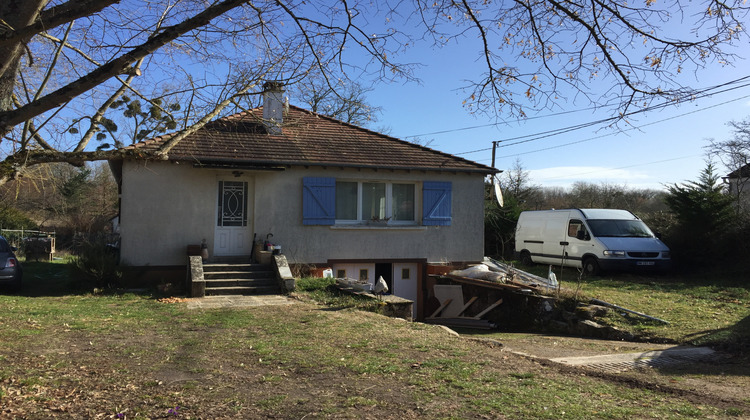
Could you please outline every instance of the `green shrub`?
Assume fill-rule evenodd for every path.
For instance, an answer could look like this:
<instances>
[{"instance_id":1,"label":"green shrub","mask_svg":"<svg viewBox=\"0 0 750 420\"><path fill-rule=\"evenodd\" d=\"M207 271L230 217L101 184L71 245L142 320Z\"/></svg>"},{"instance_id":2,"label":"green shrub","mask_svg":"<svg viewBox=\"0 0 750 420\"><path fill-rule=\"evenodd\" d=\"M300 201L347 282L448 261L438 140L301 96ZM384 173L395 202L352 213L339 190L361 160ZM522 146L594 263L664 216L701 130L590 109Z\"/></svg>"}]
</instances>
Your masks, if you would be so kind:
<instances>
[{"instance_id":1,"label":"green shrub","mask_svg":"<svg viewBox=\"0 0 750 420\"><path fill-rule=\"evenodd\" d=\"M305 291L324 290L335 283L335 280L332 278L315 278L308 277L304 278L301 278L296 281L296 286L297 290L301 291Z\"/></svg>"},{"instance_id":2,"label":"green shrub","mask_svg":"<svg viewBox=\"0 0 750 420\"><path fill-rule=\"evenodd\" d=\"M21 211L15 208L11 207L0 206L0 228L7 229L36 229L37 225Z\"/></svg>"},{"instance_id":3,"label":"green shrub","mask_svg":"<svg viewBox=\"0 0 750 420\"><path fill-rule=\"evenodd\" d=\"M86 239L82 239L78 245L78 252L71 258L70 263L77 275L73 283L79 283L75 280L80 280L79 286L86 288L92 287L97 288L111 288L118 287L121 282L123 274L118 264L118 254L107 245L107 237L103 235Z\"/></svg>"}]
</instances>

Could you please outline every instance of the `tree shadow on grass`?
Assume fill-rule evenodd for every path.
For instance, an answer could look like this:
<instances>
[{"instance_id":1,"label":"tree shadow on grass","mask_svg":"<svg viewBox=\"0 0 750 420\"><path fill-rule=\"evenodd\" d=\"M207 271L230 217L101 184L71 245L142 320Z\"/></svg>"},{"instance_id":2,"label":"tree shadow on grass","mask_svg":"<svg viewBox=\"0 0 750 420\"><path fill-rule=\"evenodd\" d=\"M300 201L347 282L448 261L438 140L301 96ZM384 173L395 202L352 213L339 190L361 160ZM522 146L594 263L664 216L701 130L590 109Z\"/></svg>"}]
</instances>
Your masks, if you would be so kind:
<instances>
[{"instance_id":1,"label":"tree shadow on grass","mask_svg":"<svg viewBox=\"0 0 750 420\"><path fill-rule=\"evenodd\" d=\"M86 282L78 278L76 273L69 264L61 261L51 262L44 262L28 261L23 263L23 280L21 290L0 289L0 294L10 294L28 297L79 295L90 293L92 289L86 287Z\"/></svg>"},{"instance_id":2,"label":"tree shadow on grass","mask_svg":"<svg viewBox=\"0 0 750 420\"><path fill-rule=\"evenodd\" d=\"M705 360L699 360L694 362L665 366L658 368L663 374L676 375L682 375L687 374L694 375L750 377L750 315L749 315L730 327L698 332L685 336L686 341L693 346L709 347L718 352L716 357L710 357Z\"/></svg>"},{"instance_id":3,"label":"tree shadow on grass","mask_svg":"<svg viewBox=\"0 0 750 420\"><path fill-rule=\"evenodd\" d=\"M698 345L709 346L717 350L726 352L742 356L750 357L750 314L733 325L726 328L703 331L691 334L684 338L694 345Z\"/></svg>"}]
</instances>

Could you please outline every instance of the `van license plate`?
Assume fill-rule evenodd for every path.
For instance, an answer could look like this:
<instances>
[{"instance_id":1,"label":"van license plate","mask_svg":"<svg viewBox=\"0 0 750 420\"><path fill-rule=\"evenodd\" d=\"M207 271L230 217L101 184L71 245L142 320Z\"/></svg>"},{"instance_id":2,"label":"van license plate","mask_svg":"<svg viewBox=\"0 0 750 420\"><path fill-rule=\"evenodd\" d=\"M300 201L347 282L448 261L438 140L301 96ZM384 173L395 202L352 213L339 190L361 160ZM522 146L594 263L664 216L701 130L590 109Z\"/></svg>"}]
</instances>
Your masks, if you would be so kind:
<instances>
[{"instance_id":1,"label":"van license plate","mask_svg":"<svg viewBox=\"0 0 750 420\"><path fill-rule=\"evenodd\" d=\"M655 265L655 262L651 261L640 261L636 263L638 264L636 265L641 266L651 266Z\"/></svg>"}]
</instances>

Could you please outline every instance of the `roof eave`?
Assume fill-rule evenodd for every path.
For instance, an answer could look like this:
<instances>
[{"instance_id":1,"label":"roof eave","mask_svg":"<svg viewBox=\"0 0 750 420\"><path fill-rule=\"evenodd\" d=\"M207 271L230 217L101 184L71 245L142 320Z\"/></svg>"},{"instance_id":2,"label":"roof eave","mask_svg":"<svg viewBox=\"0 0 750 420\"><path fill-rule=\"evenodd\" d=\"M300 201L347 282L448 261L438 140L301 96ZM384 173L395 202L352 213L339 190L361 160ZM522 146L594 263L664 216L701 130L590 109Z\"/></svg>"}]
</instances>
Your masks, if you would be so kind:
<instances>
[{"instance_id":1,"label":"roof eave","mask_svg":"<svg viewBox=\"0 0 750 420\"><path fill-rule=\"evenodd\" d=\"M395 165L383 166L334 162L285 161L275 160L257 160L249 161L234 159L211 159L170 157L169 161L178 161L191 162L194 166L219 168L224 166L234 168L259 169L280 170L280 167L289 167L293 166L304 167L331 167L355 169L389 170L443 172L449 172L472 173L488 175L500 173L503 171L489 167L465 168L439 167L433 167L429 166L425 167L403 166Z\"/></svg>"}]
</instances>

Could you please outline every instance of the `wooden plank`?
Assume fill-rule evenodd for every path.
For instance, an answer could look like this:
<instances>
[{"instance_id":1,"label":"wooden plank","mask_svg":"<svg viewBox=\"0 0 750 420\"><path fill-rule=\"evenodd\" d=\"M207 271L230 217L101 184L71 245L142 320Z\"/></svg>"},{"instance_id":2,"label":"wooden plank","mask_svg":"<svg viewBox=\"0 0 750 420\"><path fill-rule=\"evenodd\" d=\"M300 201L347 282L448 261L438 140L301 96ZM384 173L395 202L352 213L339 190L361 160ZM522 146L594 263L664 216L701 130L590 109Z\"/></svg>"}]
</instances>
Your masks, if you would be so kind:
<instances>
[{"instance_id":1,"label":"wooden plank","mask_svg":"<svg viewBox=\"0 0 750 420\"><path fill-rule=\"evenodd\" d=\"M442 304L429 318L433 318L437 317L440 312L441 312L451 303L452 299L446 299Z\"/></svg>"},{"instance_id":2,"label":"wooden plank","mask_svg":"<svg viewBox=\"0 0 750 420\"><path fill-rule=\"evenodd\" d=\"M471 318L476 319L480 319L486 314L493 309L501 304L502 304L503 300L502 298L497 301L488 307L483 311Z\"/></svg>"},{"instance_id":3,"label":"wooden plank","mask_svg":"<svg viewBox=\"0 0 750 420\"><path fill-rule=\"evenodd\" d=\"M446 276L456 282L465 284L469 284L491 288L501 290L508 290L519 291L525 289L533 290L533 288L529 286L512 284L508 283L498 283L480 279L476 279L451 275Z\"/></svg>"},{"instance_id":4,"label":"wooden plank","mask_svg":"<svg viewBox=\"0 0 750 420\"><path fill-rule=\"evenodd\" d=\"M451 299L451 303L444 309L441 316L444 317L454 317L458 316L464 303L464 298L462 288L462 286L457 284L435 284L433 287L435 297L439 302L443 302L447 299Z\"/></svg>"},{"instance_id":5,"label":"wooden plank","mask_svg":"<svg viewBox=\"0 0 750 420\"><path fill-rule=\"evenodd\" d=\"M464 313L469 306L475 302L478 298L478 297L474 296L476 297L472 297L462 308L458 314L458 316L459 316Z\"/></svg>"}]
</instances>

